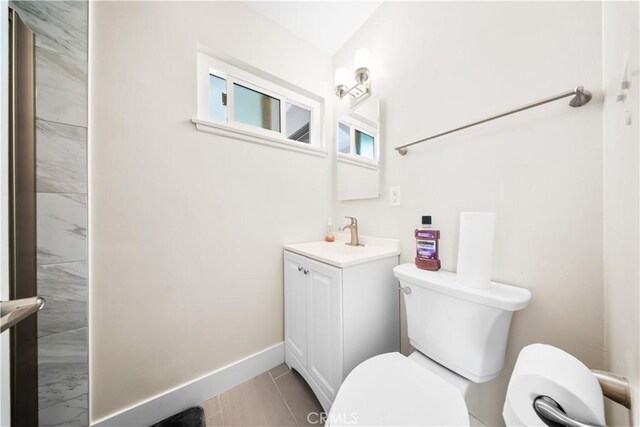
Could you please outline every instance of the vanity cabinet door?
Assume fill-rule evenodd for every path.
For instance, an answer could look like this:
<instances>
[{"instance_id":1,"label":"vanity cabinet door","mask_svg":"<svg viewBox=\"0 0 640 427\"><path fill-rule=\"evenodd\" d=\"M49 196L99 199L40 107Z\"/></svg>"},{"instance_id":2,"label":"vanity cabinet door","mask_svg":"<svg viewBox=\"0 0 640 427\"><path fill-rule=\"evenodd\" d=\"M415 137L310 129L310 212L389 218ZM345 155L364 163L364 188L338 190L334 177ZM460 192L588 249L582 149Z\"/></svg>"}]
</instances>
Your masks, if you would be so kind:
<instances>
[{"instance_id":1,"label":"vanity cabinet door","mask_svg":"<svg viewBox=\"0 0 640 427\"><path fill-rule=\"evenodd\" d=\"M307 277L304 273L306 262L305 258L285 251L284 259L285 309L285 346L304 368L307 365Z\"/></svg>"},{"instance_id":2,"label":"vanity cabinet door","mask_svg":"<svg viewBox=\"0 0 640 427\"><path fill-rule=\"evenodd\" d=\"M342 270L311 260L307 260L307 274L308 288L307 308L308 316L307 343L308 347L307 368L308 372L329 400L332 402L342 382L342 369L343 349L342 340L343 331L342 324Z\"/></svg>"}]
</instances>

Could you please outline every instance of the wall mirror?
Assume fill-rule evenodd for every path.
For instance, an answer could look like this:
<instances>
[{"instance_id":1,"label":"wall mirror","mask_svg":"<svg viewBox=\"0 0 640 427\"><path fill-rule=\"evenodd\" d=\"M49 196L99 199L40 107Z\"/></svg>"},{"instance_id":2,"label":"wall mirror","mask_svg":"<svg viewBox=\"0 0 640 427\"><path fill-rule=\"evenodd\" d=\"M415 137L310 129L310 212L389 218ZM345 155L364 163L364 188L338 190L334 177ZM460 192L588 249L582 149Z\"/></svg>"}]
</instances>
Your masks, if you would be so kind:
<instances>
[{"instance_id":1,"label":"wall mirror","mask_svg":"<svg viewBox=\"0 0 640 427\"><path fill-rule=\"evenodd\" d=\"M340 115L336 122L337 172L337 198L342 201L375 198L379 198L379 162L381 149L380 130L380 101L378 97L370 97L357 104L345 114Z\"/></svg>"}]
</instances>

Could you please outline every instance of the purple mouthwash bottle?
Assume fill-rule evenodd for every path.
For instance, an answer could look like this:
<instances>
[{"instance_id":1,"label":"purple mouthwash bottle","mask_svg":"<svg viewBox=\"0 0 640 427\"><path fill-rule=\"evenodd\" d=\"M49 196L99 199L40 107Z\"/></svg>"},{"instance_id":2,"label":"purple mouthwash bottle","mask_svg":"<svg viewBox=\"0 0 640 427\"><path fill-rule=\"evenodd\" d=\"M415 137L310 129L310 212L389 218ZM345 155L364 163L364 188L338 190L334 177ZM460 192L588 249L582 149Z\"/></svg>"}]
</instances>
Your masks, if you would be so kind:
<instances>
[{"instance_id":1,"label":"purple mouthwash bottle","mask_svg":"<svg viewBox=\"0 0 640 427\"><path fill-rule=\"evenodd\" d=\"M442 267L439 259L439 245L440 231L432 228L431 216L422 216L422 224L420 228L415 230L416 244L416 254L415 263L418 268L426 270L435 271L439 270Z\"/></svg>"}]
</instances>

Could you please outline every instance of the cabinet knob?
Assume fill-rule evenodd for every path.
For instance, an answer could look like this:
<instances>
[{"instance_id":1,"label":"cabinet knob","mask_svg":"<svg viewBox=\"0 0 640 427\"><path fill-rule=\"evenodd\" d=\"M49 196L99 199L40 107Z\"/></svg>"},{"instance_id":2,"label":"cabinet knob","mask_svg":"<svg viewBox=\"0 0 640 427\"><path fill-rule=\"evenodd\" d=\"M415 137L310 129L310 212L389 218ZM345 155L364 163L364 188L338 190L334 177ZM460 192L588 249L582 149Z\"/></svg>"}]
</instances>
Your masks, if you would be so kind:
<instances>
[{"instance_id":1,"label":"cabinet knob","mask_svg":"<svg viewBox=\"0 0 640 427\"><path fill-rule=\"evenodd\" d=\"M298 270L299 272L303 270L303 267L302 266L298 266Z\"/></svg>"},{"instance_id":2,"label":"cabinet knob","mask_svg":"<svg viewBox=\"0 0 640 427\"><path fill-rule=\"evenodd\" d=\"M309 272L309 270L305 269L304 268L304 273L306 276Z\"/></svg>"}]
</instances>

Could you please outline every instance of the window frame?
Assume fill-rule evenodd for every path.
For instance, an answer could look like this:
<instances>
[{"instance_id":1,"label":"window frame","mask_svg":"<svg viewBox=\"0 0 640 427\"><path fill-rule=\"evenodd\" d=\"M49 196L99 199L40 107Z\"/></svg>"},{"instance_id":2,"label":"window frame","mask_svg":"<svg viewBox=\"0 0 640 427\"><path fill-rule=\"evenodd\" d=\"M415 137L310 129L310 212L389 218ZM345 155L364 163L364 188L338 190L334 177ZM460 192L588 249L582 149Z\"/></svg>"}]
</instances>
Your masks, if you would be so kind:
<instances>
[{"instance_id":1,"label":"window frame","mask_svg":"<svg viewBox=\"0 0 640 427\"><path fill-rule=\"evenodd\" d=\"M324 116L324 99L321 97L239 61L227 58L222 59L200 48L198 52L198 100L197 119L192 120L198 130L229 136L235 133L234 137L252 142L266 143L268 145L275 143L283 144L282 148L310 151L314 154L326 155L323 126ZM280 132L240 122L235 120L235 106L234 83L278 100L280 104ZM287 103L310 111L310 120L309 143L294 140L287 138L287 126L286 107ZM214 121L210 116L210 74L224 79L226 83L226 103L227 115L226 122Z\"/></svg>"},{"instance_id":2,"label":"window frame","mask_svg":"<svg viewBox=\"0 0 640 427\"><path fill-rule=\"evenodd\" d=\"M282 124L283 124L283 130L285 137L288 141L296 142L307 145L311 145L311 133L315 122L313 108L306 105L291 99L286 99L283 106L284 116ZM308 143L309 144L287 138L286 135L287 130L286 127L287 122L286 115L286 105L287 103L291 104L299 108L305 109L310 112L309 123L309 138L310 142Z\"/></svg>"},{"instance_id":3,"label":"window frame","mask_svg":"<svg viewBox=\"0 0 640 427\"><path fill-rule=\"evenodd\" d=\"M244 130L248 132L254 132L263 135L277 138L279 135L283 135L283 125L286 119L283 115L283 105L285 101L283 97L275 93L246 81L239 79L231 75L227 80L227 126L236 127ZM280 113L280 130L278 131L255 126L235 120L235 84L248 89L278 100Z\"/></svg>"}]
</instances>

